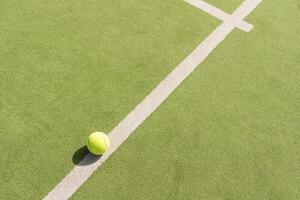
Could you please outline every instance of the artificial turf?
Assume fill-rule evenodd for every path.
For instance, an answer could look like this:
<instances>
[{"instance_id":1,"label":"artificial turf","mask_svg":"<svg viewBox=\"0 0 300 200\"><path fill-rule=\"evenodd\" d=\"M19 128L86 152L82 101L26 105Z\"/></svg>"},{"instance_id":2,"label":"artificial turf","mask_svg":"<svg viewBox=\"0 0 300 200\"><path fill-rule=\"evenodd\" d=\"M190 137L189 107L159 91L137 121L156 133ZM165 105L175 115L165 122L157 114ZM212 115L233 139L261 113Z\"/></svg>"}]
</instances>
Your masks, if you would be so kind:
<instances>
[{"instance_id":1,"label":"artificial turf","mask_svg":"<svg viewBox=\"0 0 300 200\"><path fill-rule=\"evenodd\" d=\"M237 9L244 1L245 0L228 0L224 1L218 0L205 0L205 2L209 3L209 4L214 6L228 13L229 14L233 13L233 11Z\"/></svg>"},{"instance_id":2,"label":"artificial turf","mask_svg":"<svg viewBox=\"0 0 300 200\"><path fill-rule=\"evenodd\" d=\"M200 42L209 34L218 23L218 21L181 1L165 0L130 0L122 1L102 0L53 1L37 0L30 1L18 0L1 0L0 5L0 116L0 199L41 199L72 169L78 160L72 156L85 144L88 134L96 130L108 132L120 121Z\"/></svg>"},{"instance_id":3,"label":"artificial turf","mask_svg":"<svg viewBox=\"0 0 300 200\"><path fill-rule=\"evenodd\" d=\"M279 199L296 200L300 198L300 135L300 86L299 82L300 72L300 38L299 34L300 4L296 1L266 0L246 19L256 27L249 34L236 29L210 56L171 96L157 111L150 116L121 147L79 190L73 197L74 200L89 199L193 199Z\"/></svg>"}]
</instances>

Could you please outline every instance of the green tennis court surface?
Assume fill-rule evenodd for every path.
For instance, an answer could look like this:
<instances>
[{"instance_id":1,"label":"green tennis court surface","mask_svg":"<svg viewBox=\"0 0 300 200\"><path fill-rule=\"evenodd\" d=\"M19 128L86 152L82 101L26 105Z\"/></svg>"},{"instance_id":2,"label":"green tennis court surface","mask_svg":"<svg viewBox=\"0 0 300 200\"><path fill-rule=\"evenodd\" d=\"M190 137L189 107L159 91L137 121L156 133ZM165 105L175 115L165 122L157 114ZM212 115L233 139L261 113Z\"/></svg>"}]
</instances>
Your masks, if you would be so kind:
<instances>
[{"instance_id":1,"label":"green tennis court surface","mask_svg":"<svg viewBox=\"0 0 300 200\"><path fill-rule=\"evenodd\" d=\"M23 1L1 0L0 5L0 160L0 199L43 199L87 153L83 147L89 134L97 129L108 133L184 59L198 45L222 22L181 0L129 0L119 1L111 0ZM176 90L77 191L71 199L239 199L300 199L300 193L300 50L300 3L293 1L266 0L244 20L255 26L248 34L236 28ZM244 0L207 0L208 3L231 14Z\"/></svg>"},{"instance_id":2,"label":"green tennis court surface","mask_svg":"<svg viewBox=\"0 0 300 200\"><path fill-rule=\"evenodd\" d=\"M225 1L217 0L206 0L206 2L217 7L218 8L223 10L227 12L228 13L232 13L237 7L243 3L243 0L229 0Z\"/></svg>"}]
</instances>

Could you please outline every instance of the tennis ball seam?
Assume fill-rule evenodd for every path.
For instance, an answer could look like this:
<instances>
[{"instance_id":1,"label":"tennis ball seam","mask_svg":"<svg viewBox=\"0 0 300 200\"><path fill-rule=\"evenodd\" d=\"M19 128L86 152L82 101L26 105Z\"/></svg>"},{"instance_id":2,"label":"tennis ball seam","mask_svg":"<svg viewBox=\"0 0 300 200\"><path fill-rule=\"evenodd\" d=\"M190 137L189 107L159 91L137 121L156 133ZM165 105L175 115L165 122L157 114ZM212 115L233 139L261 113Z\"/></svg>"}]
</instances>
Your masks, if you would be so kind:
<instances>
[{"instance_id":1,"label":"tennis ball seam","mask_svg":"<svg viewBox=\"0 0 300 200\"><path fill-rule=\"evenodd\" d=\"M102 137L105 144L105 150L109 149L108 148L108 145L107 145L105 136L102 134Z\"/></svg>"}]
</instances>

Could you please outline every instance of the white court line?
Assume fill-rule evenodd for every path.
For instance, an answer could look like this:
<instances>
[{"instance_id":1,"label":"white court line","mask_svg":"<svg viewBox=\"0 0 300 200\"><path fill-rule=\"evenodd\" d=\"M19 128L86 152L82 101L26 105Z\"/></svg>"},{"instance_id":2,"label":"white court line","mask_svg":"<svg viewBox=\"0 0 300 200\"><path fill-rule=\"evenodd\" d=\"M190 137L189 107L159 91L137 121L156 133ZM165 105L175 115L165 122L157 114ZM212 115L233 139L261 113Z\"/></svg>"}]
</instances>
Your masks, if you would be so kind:
<instances>
[{"instance_id":1,"label":"white court line","mask_svg":"<svg viewBox=\"0 0 300 200\"><path fill-rule=\"evenodd\" d=\"M73 170L69 172L44 199L45 200L65 200L70 198L76 191L93 173L98 167L102 165L133 132L150 114L156 110L159 106L176 88L183 81L191 74L196 67L204 61L207 57L226 37L231 31L239 25L240 21L255 9L260 4L262 0L245 0L243 4L235 11L231 17L236 20L231 20L225 21L219 26L188 56L163 80L159 83L157 87L136 106L109 134L109 137L111 141L111 146L107 152L98 160L89 153L78 165L75 166Z\"/></svg>"},{"instance_id":2,"label":"white court line","mask_svg":"<svg viewBox=\"0 0 300 200\"><path fill-rule=\"evenodd\" d=\"M227 13L209 4L202 0L184 0L188 3L200 9L217 18L222 21L236 20L236 18L233 18L232 15L230 15ZM249 24L249 23L242 20L243 19L237 19L241 22L236 26L240 29L246 32L250 32L253 27L253 25Z\"/></svg>"}]
</instances>

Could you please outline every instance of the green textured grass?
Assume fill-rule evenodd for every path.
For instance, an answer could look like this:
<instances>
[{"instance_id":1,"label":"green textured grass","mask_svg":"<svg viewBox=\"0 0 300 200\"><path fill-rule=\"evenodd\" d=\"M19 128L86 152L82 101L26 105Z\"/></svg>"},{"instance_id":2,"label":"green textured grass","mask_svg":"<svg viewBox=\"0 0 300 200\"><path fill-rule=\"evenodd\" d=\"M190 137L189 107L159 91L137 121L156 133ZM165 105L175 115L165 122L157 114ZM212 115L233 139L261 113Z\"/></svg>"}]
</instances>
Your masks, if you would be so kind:
<instances>
[{"instance_id":1,"label":"green textured grass","mask_svg":"<svg viewBox=\"0 0 300 200\"><path fill-rule=\"evenodd\" d=\"M217 25L217 21L181 1L167 0L131 0L121 1L103 0L55 1L37 0L31 1L3 0L0 3L0 141L0 199L42 199L73 167L72 156L85 142L88 134L96 130L109 131L134 108L156 85L164 77Z\"/></svg>"},{"instance_id":2,"label":"green textured grass","mask_svg":"<svg viewBox=\"0 0 300 200\"><path fill-rule=\"evenodd\" d=\"M233 13L233 11L234 11L245 1L243 0L228 0L224 1L220 0L203 0L206 2L226 12L229 14Z\"/></svg>"},{"instance_id":3,"label":"green textured grass","mask_svg":"<svg viewBox=\"0 0 300 200\"><path fill-rule=\"evenodd\" d=\"M265 0L263 4L252 13L246 20L255 25L255 29L248 34L236 29L213 53L175 92L122 146L86 183L74 196L75 200L88 199L162 199L166 200L183 199L238 199L261 199L296 200L300 198L300 138L299 134L300 128L300 78L300 38L299 34L300 4L295 1Z\"/></svg>"}]
</instances>

